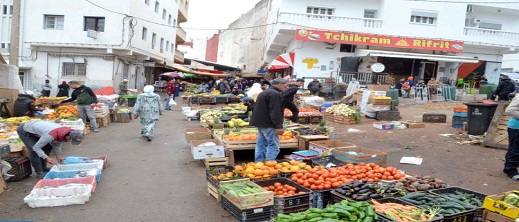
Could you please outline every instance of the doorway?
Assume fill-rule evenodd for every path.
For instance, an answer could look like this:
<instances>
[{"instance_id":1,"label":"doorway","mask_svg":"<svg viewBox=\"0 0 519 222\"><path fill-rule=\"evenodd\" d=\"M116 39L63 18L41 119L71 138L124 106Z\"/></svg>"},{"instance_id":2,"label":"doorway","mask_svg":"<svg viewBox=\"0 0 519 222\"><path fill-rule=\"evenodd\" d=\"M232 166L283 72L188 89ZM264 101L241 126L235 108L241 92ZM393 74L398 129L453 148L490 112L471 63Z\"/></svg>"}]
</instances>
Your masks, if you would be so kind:
<instances>
[{"instance_id":1,"label":"doorway","mask_svg":"<svg viewBox=\"0 0 519 222\"><path fill-rule=\"evenodd\" d=\"M436 62L422 61L420 62L419 79L420 80L424 80L426 84L430 79L435 77L436 71Z\"/></svg>"}]
</instances>

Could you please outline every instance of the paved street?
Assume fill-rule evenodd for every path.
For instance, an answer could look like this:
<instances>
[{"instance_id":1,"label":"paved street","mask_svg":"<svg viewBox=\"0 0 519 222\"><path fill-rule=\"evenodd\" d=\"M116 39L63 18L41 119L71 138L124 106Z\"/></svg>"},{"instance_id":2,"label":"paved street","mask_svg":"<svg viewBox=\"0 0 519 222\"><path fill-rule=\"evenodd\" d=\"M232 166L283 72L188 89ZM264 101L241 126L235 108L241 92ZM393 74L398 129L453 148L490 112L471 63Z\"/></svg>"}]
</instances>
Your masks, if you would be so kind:
<instances>
[{"instance_id":1,"label":"paved street","mask_svg":"<svg viewBox=\"0 0 519 222\"><path fill-rule=\"evenodd\" d=\"M64 146L64 156L74 155L94 157L108 155L109 167L103 171L102 178L90 200L84 205L79 205L63 207L30 209L22 200L36 183L36 179L31 177L20 182L8 184L12 189L0 195L0 219L21 219L50 222L89 221L234 221L233 217L221 208L221 204L215 204L216 199L206 195L207 185L204 168L202 161L194 161L190 153L190 148L184 138L183 129L187 127L199 127L199 122L188 122L182 119L178 106L174 112L165 112L156 129L154 142L147 142L139 137L140 125L136 119L129 123L114 123L105 128L101 128L101 133L95 134L91 133L79 147L75 147L68 144Z\"/></svg>"}]
</instances>

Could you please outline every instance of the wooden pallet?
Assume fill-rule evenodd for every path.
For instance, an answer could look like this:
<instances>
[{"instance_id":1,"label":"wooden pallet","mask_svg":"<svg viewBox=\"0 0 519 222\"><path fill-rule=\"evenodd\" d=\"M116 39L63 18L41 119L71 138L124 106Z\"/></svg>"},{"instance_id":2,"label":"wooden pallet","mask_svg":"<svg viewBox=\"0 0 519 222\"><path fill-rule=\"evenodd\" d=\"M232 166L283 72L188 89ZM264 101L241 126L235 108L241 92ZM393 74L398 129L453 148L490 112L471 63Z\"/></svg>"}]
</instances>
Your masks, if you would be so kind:
<instances>
[{"instance_id":1,"label":"wooden pallet","mask_svg":"<svg viewBox=\"0 0 519 222\"><path fill-rule=\"evenodd\" d=\"M228 166L229 164L229 158L227 157L224 157L220 158L209 158L203 159L204 165L205 163L206 168L210 167L219 166Z\"/></svg>"},{"instance_id":2,"label":"wooden pallet","mask_svg":"<svg viewBox=\"0 0 519 222\"><path fill-rule=\"evenodd\" d=\"M107 115L103 117L97 117L96 120L98 127L104 127L108 126L111 122L111 119L109 115Z\"/></svg>"},{"instance_id":3,"label":"wooden pallet","mask_svg":"<svg viewBox=\"0 0 519 222\"><path fill-rule=\"evenodd\" d=\"M217 203L221 201L221 195L219 193L217 188L212 185L212 184L208 182L208 195L213 196L217 201Z\"/></svg>"},{"instance_id":4,"label":"wooden pallet","mask_svg":"<svg viewBox=\"0 0 519 222\"><path fill-rule=\"evenodd\" d=\"M508 139L507 124L510 117L506 115L505 111L509 103L500 103L497 107L484 139L483 144L485 147L489 147L503 149L508 149L509 143Z\"/></svg>"}]
</instances>

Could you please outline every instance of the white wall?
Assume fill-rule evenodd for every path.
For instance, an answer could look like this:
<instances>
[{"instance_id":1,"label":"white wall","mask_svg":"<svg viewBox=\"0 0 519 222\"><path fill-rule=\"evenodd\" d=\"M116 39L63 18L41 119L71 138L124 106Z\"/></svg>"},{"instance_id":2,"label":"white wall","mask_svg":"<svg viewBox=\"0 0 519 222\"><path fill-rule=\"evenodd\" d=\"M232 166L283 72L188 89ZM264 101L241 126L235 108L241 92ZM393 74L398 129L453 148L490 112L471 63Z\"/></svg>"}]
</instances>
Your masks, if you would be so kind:
<instances>
[{"instance_id":1,"label":"white wall","mask_svg":"<svg viewBox=\"0 0 519 222\"><path fill-rule=\"evenodd\" d=\"M503 63L502 68L512 68L514 72L519 72L519 54L508 54L510 55L505 55L503 59Z\"/></svg>"},{"instance_id":2,"label":"white wall","mask_svg":"<svg viewBox=\"0 0 519 222\"><path fill-rule=\"evenodd\" d=\"M12 17L9 12L9 9L8 11L6 15L3 14L3 6L7 6L8 10L11 5L12 7L12 0L0 0L0 53L5 54L3 55L8 54L8 50L6 44L10 42L11 27L11 23ZM4 47L2 49L2 43L4 43ZM4 58L7 59L9 58Z\"/></svg>"}]
</instances>

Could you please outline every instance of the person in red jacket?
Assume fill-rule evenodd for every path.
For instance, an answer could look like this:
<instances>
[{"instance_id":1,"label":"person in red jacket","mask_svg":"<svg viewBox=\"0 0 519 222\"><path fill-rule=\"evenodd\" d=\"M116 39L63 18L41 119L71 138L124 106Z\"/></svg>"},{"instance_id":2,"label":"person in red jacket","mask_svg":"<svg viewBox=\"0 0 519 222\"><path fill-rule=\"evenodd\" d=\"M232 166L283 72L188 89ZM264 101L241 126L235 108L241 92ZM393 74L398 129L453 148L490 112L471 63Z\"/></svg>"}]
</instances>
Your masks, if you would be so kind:
<instances>
[{"instance_id":1,"label":"person in red jacket","mask_svg":"<svg viewBox=\"0 0 519 222\"><path fill-rule=\"evenodd\" d=\"M174 99L173 95L175 94L175 83L174 85L173 80L169 81L168 80L166 87L167 98L165 110L167 110L171 111L170 103L170 99Z\"/></svg>"}]
</instances>

